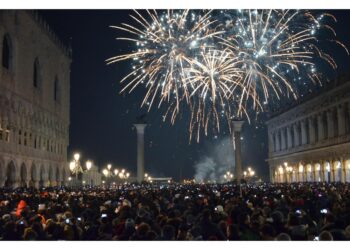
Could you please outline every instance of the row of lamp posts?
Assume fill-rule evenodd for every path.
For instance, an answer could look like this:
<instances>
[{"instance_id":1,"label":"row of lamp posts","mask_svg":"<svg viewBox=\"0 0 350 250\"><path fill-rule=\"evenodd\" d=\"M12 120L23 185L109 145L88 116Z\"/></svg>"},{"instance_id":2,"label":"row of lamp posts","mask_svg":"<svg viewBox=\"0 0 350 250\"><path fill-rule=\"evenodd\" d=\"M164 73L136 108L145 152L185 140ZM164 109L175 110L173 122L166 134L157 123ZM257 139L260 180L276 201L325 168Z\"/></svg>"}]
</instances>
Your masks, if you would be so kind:
<instances>
[{"instance_id":1,"label":"row of lamp posts","mask_svg":"<svg viewBox=\"0 0 350 250\"><path fill-rule=\"evenodd\" d=\"M79 175L87 172L91 169L93 164L90 160L86 161L85 166L85 167L82 166L80 160L80 154L76 152L73 156L73 160L70 162L69 167L70 170L72 175L68 179L71 184L71 186L80 186L81 184L79 180ZM102 174L108 179L112 178L113 177L118 177L122 180L125 181L130 177L130 173L123 169L120 171L117 169L112 170L112 165L108 163L107 168L106 168L102 170ZM72 176L75 176L74 181ZM84 181L81 183L85 184ZM104 185L104 180L103 183Z\"/></svg>"}]
</instances>

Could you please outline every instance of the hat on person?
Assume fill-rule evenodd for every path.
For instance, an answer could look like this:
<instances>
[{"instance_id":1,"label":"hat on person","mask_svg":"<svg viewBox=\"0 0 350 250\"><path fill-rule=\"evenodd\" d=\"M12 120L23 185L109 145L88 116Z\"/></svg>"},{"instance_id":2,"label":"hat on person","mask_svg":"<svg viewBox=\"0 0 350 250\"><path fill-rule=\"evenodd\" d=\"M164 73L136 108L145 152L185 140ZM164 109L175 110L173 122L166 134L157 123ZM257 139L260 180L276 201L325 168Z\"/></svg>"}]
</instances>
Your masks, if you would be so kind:
<instances>
[{"instance_id":1,"label":"hat on person","mask_svg":"<svg viewBox=\"0 0 350 250\"><path fill-rule=\"evenodd\" d=\"M215 211L218 213L223 213L224 211L223 206L219 205L215 207Z\"/></svg>"}]
</instances>

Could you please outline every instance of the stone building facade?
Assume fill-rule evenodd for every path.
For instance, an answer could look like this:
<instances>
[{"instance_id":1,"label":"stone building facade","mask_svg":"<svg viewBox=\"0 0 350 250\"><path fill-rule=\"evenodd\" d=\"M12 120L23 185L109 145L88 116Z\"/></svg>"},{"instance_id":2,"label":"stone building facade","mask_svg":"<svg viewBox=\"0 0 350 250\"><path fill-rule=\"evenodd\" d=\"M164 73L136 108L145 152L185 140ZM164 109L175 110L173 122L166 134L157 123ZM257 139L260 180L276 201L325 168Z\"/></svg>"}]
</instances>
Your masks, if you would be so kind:
<instances>
[{"instance_id":1,"label":"stone building facade","mask_svg":"<svg viewBox=\"0 0 350 250\"><path fill-rule=\"evenodd\" d=\"M344 182L350 182L350 82L348 77L340 79L318 95L284 112L274 116L267 122L269 147L269 156L268 161L270 169L270 180L273 182L318 182L322 181L331 182L337 181Z\"/></svg>"},{"instance_id":2,"label":"stone building facade","mask_svg":"<svg viewBox=\"0 0 350 250\"><path fill-rule=\"evenodd\" d=\"M68 180L69 170L67 162L67 147L69 143L70 72L71 58L71 51L63 45L47 24L36 12L21 10L2 10L0 14L0 58L1 62L0 69L0 186L9 186L13 187L26 186L55 186L63 184Z\"/></svg>"}]
</instances>

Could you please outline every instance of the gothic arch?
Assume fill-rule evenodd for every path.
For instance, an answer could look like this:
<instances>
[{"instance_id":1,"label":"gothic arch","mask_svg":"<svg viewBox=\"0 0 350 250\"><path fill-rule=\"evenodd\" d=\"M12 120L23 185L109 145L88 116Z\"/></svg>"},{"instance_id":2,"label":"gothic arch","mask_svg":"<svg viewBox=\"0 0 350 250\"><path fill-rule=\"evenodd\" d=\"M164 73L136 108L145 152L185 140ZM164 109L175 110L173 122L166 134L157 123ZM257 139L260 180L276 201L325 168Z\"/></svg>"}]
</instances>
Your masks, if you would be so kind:
<instances>
[{"instance_id":1,"label":"gothic arch","mask_svg":"<svg viewBox=\"0 0 350 250\"><path fill-rule=\"evenodd\" d=\"M30 179L30 186L34 186L35 182L38 180L37 176L38 178L37 174L38 176L38 171L36 166L34 162L33 162L31 167L30 174L31 178Z\"/></svg>"},{"instance_id":2,"label":"gothic arch","mask_svg":"<svg viewBox=\"0 0 350 250\"><path fill-rule=\"evenodd\" d=\"M45 170L43 165L41 165L39 175L39 187L44 187L45 183L45 178L46 180L45 175Z\"/></svg>"},{"instance_id":3,"label":"gothic arch","mask_svg":"<svg viewBox=\"0 0 350 250\"><path fill-rule=\"evenodd\" d=\"M6 177L5 186L8 187L14 187L16 183L16 167L13 161L10 161L6 167Z\"/></svg>"},{"instance_id":4,"label":"gothic arch","mask_svg":"<svg viewBox=\"0 0 350 250\"><path fill-rule=\"evenodd\" d=\"M22 187L24 187L28 184L26 183L27 177L27 169L25 163L22 163L20 167L20 186Z\"/></svg>"},{"instance_id":5,"label":"gothic arch","mask_svg":"<svg viewBox=\"0 0 350 250\"><path fill-rule=\"evenodd\" d=\"M56 172L55 176L56 174L56 179L57 183L61 181L60 170L59 166L57 164L56 168Z\"/></svg>"}]
</instances>

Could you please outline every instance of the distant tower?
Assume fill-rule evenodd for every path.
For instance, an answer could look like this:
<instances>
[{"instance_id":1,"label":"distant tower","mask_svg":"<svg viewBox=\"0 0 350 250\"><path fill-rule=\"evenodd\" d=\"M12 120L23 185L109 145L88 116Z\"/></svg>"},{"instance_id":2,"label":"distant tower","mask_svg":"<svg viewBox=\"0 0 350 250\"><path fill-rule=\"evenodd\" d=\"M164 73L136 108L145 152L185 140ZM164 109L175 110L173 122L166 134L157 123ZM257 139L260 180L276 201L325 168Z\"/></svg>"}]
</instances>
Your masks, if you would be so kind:
<instances>
[{"instance_id":1,"label":"distant tower","mask_svg":"<svg viewBox=\"0 0 350 250\"><path fill-rule=\"evenodd\" d=\"M138 117L136 123L133 125L136 127L137 133L137 182L140 183L143 181L145 169L144 166L144 131L147 124L145 120L145 115L141 115L143 116Z\"/></svg>"}]
</instances>

